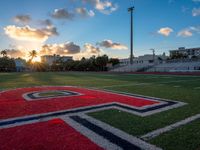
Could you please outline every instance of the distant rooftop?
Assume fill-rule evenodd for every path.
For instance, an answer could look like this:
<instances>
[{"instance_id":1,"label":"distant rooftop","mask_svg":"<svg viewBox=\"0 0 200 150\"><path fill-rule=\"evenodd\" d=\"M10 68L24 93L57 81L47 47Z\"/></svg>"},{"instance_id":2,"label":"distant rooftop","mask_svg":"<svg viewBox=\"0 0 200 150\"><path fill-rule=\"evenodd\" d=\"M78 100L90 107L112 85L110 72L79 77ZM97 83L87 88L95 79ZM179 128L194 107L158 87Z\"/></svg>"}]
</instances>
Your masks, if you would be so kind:
<instances>
[{"instance_id":1,"label":"distant rooftop","mask_svg":"<svg viewBox=\"0 0 200 150\"><path fill-rule=\"evenodd\" d=\"M174 50L170 50L170 52L174 51L187 50L200 50L200 47L192 48L179 47L178 49Z\"/></svg>"}]
</instances>

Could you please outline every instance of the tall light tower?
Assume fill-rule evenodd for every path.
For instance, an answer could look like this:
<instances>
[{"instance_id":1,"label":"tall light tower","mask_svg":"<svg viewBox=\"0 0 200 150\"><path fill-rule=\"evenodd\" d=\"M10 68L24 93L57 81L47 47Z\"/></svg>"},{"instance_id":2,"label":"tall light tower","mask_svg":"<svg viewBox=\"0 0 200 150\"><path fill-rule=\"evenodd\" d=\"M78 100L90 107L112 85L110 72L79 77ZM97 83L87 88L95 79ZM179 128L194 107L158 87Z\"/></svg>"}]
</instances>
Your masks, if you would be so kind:
<instances>
[{"instance_id":1,"label":"tall light tower","mask_svg":"<svg viewBox=\"0 0 200 150\"><path fill-rule=\"evenodd\" d=\"M132 66L133 62L133 11L135 7L134 6L129 8L128 7L128 12L130 12L131 16L130 14L131 20L131 24L130 22L131 26L130 29L131 27L130 31L131 29L130 40L130 47L131 51L130 56L130 63Z\"/></svg>"}]
</instances>

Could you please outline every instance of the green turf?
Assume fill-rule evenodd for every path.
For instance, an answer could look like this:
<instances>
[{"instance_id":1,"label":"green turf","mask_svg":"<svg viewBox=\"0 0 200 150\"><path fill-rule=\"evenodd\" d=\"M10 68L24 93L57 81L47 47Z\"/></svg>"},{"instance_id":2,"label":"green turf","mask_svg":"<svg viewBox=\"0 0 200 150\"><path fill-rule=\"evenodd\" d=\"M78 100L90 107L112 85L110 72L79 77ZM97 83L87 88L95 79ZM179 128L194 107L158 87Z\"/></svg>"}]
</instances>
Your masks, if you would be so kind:
<instances>
[{"instance_id":1,"label":"green turf","mask_svg":"<svg viewBox=\"0 0 200 150\"><path fill-rule=\"evenodd\" d=\"M188 103L189 104L179 108L166 111L153 115L144 118L123 112L116 110L109 110L88 114L94 117L110 124L122 130L135 136L139 136L151 131L181 120L185 118L195 114L200 113L200 76L187 76L153 75L142 75L120 74L87 73L73 72L67 73L0 73L0 90L21 87L25 87L45 85L70 85L86 87L93 87L101 89L107 89L116 91L133 93L138 94L181 101ZM191 137L189 143L193 143L190 149L198 149L200 144L200 140L197 140L197 136L200 138L199 134L193 133L187 133L187 131L196 131L196 125L191 124L183 127L186 128L183 133L185 137L181 138L179 143L169 142L172 140L171 136L174 136L174 139L180 139L181 131L173 131L166 135L161 135L151 141L149 141L165 149L173 149L173 147L178 147L174 149L186 150L188 149L187 144L187 136Z\"/></svg>"},{"instance_id":2,"label":"green turf","mask_svg":"<svg viewBox=\"0 0 200 150\"><path fill-rule=\"evenodd\" d=\"M181 127L164 134L150 141L152 143L156 145L161 145L159 146L166 148L164 149L173 150L199 150L200 148L200 120L198 120L191 123L186 126Z\"/></svg>"}]
</instances>

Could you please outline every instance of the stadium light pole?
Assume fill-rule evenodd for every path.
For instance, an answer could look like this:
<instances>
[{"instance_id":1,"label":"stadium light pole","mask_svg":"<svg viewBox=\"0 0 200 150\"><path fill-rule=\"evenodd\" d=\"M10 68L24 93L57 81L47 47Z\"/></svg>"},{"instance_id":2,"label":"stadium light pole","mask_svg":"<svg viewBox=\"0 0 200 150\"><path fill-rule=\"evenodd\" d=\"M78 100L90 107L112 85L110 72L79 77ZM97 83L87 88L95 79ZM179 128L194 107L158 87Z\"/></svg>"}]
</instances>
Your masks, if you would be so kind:
<instances>
[{"instance_id":1,"label":"stadium light pole","mask_svg":"<svg viewBox=\"0 0 200 150\"><path fill-rule=\"evenodd\" d=\"M130 56L130 63L132 66L133 62L133 11L135 7L134 6L129 8L128 7L128 12L130 12L131 21L130 26L130 31L131 29L130 33L131 31L130 36L130 51L131 49Z\"/></svg>"}]
</instances>

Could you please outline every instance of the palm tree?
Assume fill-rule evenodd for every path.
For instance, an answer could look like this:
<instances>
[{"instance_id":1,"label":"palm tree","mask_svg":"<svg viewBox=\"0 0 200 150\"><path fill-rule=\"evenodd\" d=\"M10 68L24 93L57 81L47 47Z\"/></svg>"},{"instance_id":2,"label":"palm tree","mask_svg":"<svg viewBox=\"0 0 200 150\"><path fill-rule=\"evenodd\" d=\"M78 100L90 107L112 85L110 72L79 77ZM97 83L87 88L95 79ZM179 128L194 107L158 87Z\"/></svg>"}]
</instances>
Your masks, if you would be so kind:
<instances>
[{"instance_id":1,"label":"palm tree","mask_svg":"<svg viewBox=\"0 0 200 150\"><path fill-rule=\"evenodd\" d=\"M1 56L2 54L4 58L5 57L7 56L7 51L6 50L2 50L1 52Z\"/></svg>"},{"instance_id":2,"label":"palm tree","mask_svg":"<svg viewBox=\"0 0 200 150\"><path fill-rule=\"evenodd\" d=\"M31 50L33 51L29 52L29 57L31 57L30 60L30 62L32 62L33 58L37 57L37 53L36 50Z\"/></svg>"}]
</instances>

